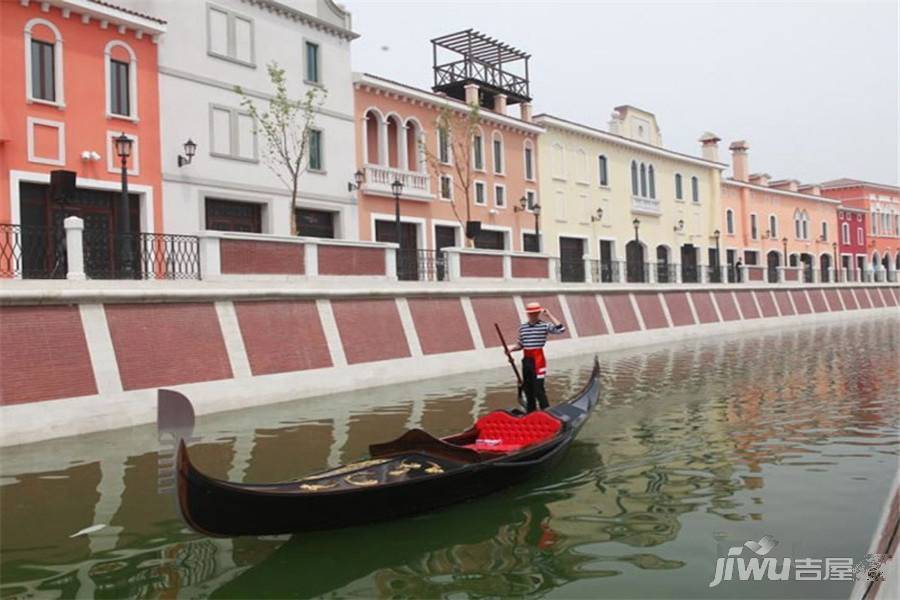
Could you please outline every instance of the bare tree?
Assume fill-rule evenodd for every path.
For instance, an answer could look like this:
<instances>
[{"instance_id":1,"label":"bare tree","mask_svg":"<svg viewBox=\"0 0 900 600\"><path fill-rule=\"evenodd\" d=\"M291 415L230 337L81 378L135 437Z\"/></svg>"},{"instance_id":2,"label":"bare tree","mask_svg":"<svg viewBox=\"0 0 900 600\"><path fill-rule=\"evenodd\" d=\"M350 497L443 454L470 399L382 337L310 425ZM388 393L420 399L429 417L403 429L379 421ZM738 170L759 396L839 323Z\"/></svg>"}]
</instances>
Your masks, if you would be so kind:
<instances>
[{"instance_id":1,"label":"bare tree","mask_svg":"<svg viewBox=\"0 0 900 600\"><path fill-rule=\"evenodd\" d=\"M301 100L290 99L285 71L274 61L267 65L268 74L275 93L268 101L268 107L262 110L257 107L256 102L239 87L235 89L242 97L241 105L249 112L253 119L255 133L262 133L264 141L264 162L285 186L291 194L291 208L290 229L292 235L298 235L295 216L300 178L308 167L308 153L310 142L310 132L314 129L316 113L327 97L327 89L311 85Z\"/></svg>"},{"instance_id":2,"label":"bare tree","mask_svg":"<svg viewBox=\"0 0 900 600\"><path fill-rule=\"evenodd\" d=\"M466 232L466 222L471 221L471 189L474 182L474 164L475 140L479 132L480 114L478 104L469 105L469 111L463 112L444 105L433 123L438 136L438 146L436 151L430 148L422 137L420 144L428 169L436 180L439 194L441 193L441 176L449 173L453 175L452 186L461 193L451 193L450 203L455 217ZM462 217L458 203L460 197L465 201L465 218ZM480 148L482 164L484 160L483 139ZM471 245L471 240L467 237L467 245Z\"/></svg>"}]
</instances>

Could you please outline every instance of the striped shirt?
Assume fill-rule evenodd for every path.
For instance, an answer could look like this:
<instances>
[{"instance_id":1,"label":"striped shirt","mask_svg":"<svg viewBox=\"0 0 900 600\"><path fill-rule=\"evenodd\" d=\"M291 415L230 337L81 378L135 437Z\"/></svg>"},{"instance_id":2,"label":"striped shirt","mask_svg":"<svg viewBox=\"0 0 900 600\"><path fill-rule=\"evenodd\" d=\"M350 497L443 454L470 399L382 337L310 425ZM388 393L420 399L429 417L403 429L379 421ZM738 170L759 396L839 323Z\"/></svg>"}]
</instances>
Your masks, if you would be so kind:
<instances>
[{"instance_id":1,"label":"striped shirt","mask_svg":"<svg viewBox=\"0 0 900 600\"><path fill-rule=\"evenodd\" d=\"M540 320L535 323L526 322L520 325L518 341L523 349L530 349L543 348L546 343L548 334L559 334L563 333L567 330L563 324L555 325Z\"/></svg>"}]
</instances>

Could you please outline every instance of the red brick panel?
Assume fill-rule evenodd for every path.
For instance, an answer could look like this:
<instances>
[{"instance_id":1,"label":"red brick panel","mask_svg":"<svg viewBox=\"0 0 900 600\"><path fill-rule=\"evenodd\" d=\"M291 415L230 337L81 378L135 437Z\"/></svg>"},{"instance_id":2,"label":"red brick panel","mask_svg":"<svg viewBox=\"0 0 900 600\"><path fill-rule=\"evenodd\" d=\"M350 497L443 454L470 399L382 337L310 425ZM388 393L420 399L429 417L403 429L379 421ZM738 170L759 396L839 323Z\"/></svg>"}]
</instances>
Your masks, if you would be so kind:
<instances>
[{"instance_id":1,"label":"red brick panel","mask_svg":"<svg viewBox=\"0 0 900 600\"><path fill-rule=\"evenodd\" d=\"M896 301L894 297L893 293L890 288L884 288L881 290L885 302L887 306L896 306Z\"/></svg>"},{"instance_id":2,"label":"red brick panel","mask_svg":"<svg viewBox=\"0 0 900 600\"><path fill-rule=\"evenodd\" d=\"M674 326L694 325L695 323L693 315L691 311L687 295L685 292L666 292L664 296L667 307ZM715 315L713 310L713 317Z\"/></svg>"},{"instance_id":3,"label":"red brick panel","mask_svg":"<svg viewBox=\"0 0 900 600\"><path fill-rule=\"evenodd\" d=\"M843 288L840 291L841 297L847 310L855 310L859 308L851 289Z\"/></svg>"},{"instance_id":4,"label":"red brick panel","mask_svg":"<svg viewBox=\"0 0 900 600\"><path fill-rule=\"evenodd\" d=\"M887 300L889 304L895 305L900 304L900 289L885 288L886 296L888 296Z\"/></svg>"},{"instance_id":5,"label":"red brick panel","mask_svg":"<svg viewBox=\"0 0 900 600\"><path fill-rule=\"evenodd\" d=\"M465 315L459 298L414 298L407 300L421 347L424 354L434 354L474 349L474 344L470 334Z\"/></svg>"},{"instance_id":6,"label":"red brick panel","mask_svg":"<svg viewBox=\"0 0 900 600\"><path fill-rule=\"evenodd\" d=\"M775 290L774 295L782 316L791 316L795 314L795 311L790 298L786 290Z\"/></svg>"},{"instance_id":7,"label":"red brick panel","mask_svg":"<svg viewBox=\"0 0 900 600\"><path fill-rule=\"evenodd\" d=\"M304 274L304 248L302 244L281 242L273 242L221 239L220 244L220 266L222 274L279 274L300 275Z\"/></svg>"},{"instance_id":8,"label":"red brick panel","mask_svg":"<svg viewBox=\"0 0 900 600\"><path fill-rule=\"evenodd\" d=\"M884 307L884 302L881 296L879 288L869 288L868 290L870 298L872 302L873 306L879 308Z\"/></svg>"},{"instance_id":9,"label":"red brick panel","mask_svg":"<svg viewBox=\"0 0 900 600\"><path fill-rule=\"evenodd\" d=\"M509 346L515 344L518 338L518 328L520 324L520 319L512 297L474 297L471 301L481 335L485 346L490 347L500 346L500 341L494 327L495 322L499 324Z\"/></svg>"},{"instance_id":10,"label":"red brick panel","mask_svg":"<svg viewBox=\"0 0 900 600\"><path fill-rule=\"evenodd\" d=\"M579 336L583 337L588 336L603 335L608 333L597 302L596 296L592 294L571 294L566 296L566 300L577 329Z\"/></svg>"},{"instance_id":11,"label":"red brick panel","mask_svg":"<svg viewBox=\"0 0 900 600\"><path fill-rule=\"evenodd\" d=\"M808 290L808 294L815 312L818 313L828 312L828 308L821 290L820 288Z\"/></svg>"},{"instance_id":12,"label":"red brick panel","mask_svg":"<svg viewBox=\"0 0 900 600\"><path fill-rule=\"evenodd\" d=\"M799 277L800 273L798 269L784 269L784 281L799 281Z\"/></svg>"},{"instance_id":13,"label":"red brick panel","mask_svg":"<svg viewBox=\"0 0 900 600\"><path fill-rule=\"evenodd\" d=\"M744 319L755 319L760 317L760 315L756 305L751 291L737 291L735 294L742 315Z\"/></svg>"},{"instance_id":14,"label":"red brick panel","mask_svg":"<svg viewBox=\"0 0 900 600\"><path fill-rule=\"evenodd\" d=\"M644 322L645 329L651 329L666 328L669 326L657 293L636 293L634 296Z\"/></svg>"},{"instance_id":15,"label":"red brick panel","mask_svg":"<svg viewBox=\"0 0 900 600\"><path fill-rule=\"evenodd\" d=\"M232 372L215 308L212 303L179 303L175 304L122 304L106 305L105 310L124 390L140 389L232 378Z\"/></svg>"},{"instance_id":16,"label":"red brick panel","mask_svg":"<svg viewBox=\"0 0 900 600\"><path fill-rule=\"evenodd\" d=\"M839 311L843 310L843 309L837 289L830 288L823 291L831 311Z\"/></svg>"},{"instance_id":17,"label":"red brick panel","mask_svg":"<svg viewBox=\"0 0 900 600\"><path fill-rule=\"evenodd\" d=\"M460 254L460 275L464 277L503 277L503 256L497 256L473 254Z\"/></svg>"},{"instance_id":18,"label":"red brick panel","mask_svg":"<svg viewBox=\"0 0 900 600\"><path fill-rule=\"evenodd\" d=\"M731 292L727 291L718 291L712 293L724 321L740 320L740 315Z\"/></svg>"},{"instance_id":19,"label":"red brick panel","mask_svg":"<svg viewBox=\"0 0 900 600\"><path fill-rule=\"evenodd\" d=\"M385 275L386 258L384 249L379 248L341 246L323 245L318 245L318 269L320 275Z\"/></svg>"},{"instance_id":20,"label":"red brick panel","mask_svg":"<svg viewBox=\"0 0 900 600\"><path fill-rule=\"evenodd\" d=\"M511 257L511 274L513 278L540 278L545 279L549 277L549 260L545 258L531 257Z\"/></svg>"},{"instance_id":21,"label":"red brick panel","mask_svg":"<svg viewBox=\"0 0 900 600\"><path fill-rule=\"evenodd\" d=\"M778 312L774 301L770 292L768 291L755 291L754 293L763 317L769 318L778 316Z\"/></svg>"},{"instance_id":22,"label":"red brick panel","mask_svg":"<svg viewBox=\"0 0 900 600\"><path fill-rule=\"evenodd\" d=\"M97 390L78 306L23 306L19 307L0 307L0 405L6 405L96 394Z\"/></svg>"},{"instance_id":23,"label":"red brick panel","mask_svg":"<svg viewBox=\"0 0 900 600\"><path fill-rule=\"evenodd\" d=\"M796 307L798 314L807 314L812 312L806 293L802 290L791 290L790 293Z\"/></svg>"},{"instance_id":24,"label":"red brick panel","mask_svg":"<svg viewBox=\"0 0 900 600\"><path fill-rule=\"evenodd\" d=\"M711 297L709 292L690 292L690 298L694 305L700 324L719 322L719 318L717 314Z\"/></svg>"},{"instance_id":25,"label":"red brick panel","mask_svg":"<svg viewBox=\"0 0 900 600\"><path fill-rule=\"evenodd\" d=\"M865 292L865 288L854 288L853 292L861 309L867 309L871 308L871 303L868 296Z\"/></svg>"},{"instance_id":26,"label":"red brick panel","mask_svg":"<svg viewBox=\"0 0 900 600\"><path fill-rule=\"evenodd\" d=\"M748 281L764 281L765 279L766 269L762 267L755 268L751 267L747 269L748 275Z\"/></svg>"},{"instance_id":27,"label":"red brick panel","mask_svg":"<svg viewBox=\"0 0 900 600\"><path fill-rule=\"evenodd\" d=\"M332 366L329 350L317 309L315 301L255 301L234 303L242 336L253 376L328 367Z\"/></svg>"},{"instance_id":28,"label":"red brick panel","mask_svg":"<svg viewBox=\"0 0 900 600\"><path fill-rule=\"evenodd\" d=\"M333 300L331 303L345 355L349 364L353 364L397 358L409 357L410 353L397 307L394 299L375 299L353 300Z\"/></svg>"},{"instance_id":29,"label":"red brick panel","mask_svg":"<svg viewBox=\"0 0 900 600\"><path fill-rule=\"evenodd\" d=\"M537 302L547 309L558 319L564 323L564 319L560 303L557 295L542 295L544 296L523 297L523 301L526 305L531 302ZM562 334L555 334L548 336L548 340L556 340L565 339L570 337L570 333L568 327L566 332Z\"/></svg>"},{"instance_id":30,"label":"red brick panel","mask_svg":"<svg viewBox=\"0 0 900 600\"><path fill-rule=\"evenodd\" d=\"M607 311L612 329L616 333L635 331L639 330L640 326L627 293L611 293L602 295Z\"/></svg>"}]
</instances>

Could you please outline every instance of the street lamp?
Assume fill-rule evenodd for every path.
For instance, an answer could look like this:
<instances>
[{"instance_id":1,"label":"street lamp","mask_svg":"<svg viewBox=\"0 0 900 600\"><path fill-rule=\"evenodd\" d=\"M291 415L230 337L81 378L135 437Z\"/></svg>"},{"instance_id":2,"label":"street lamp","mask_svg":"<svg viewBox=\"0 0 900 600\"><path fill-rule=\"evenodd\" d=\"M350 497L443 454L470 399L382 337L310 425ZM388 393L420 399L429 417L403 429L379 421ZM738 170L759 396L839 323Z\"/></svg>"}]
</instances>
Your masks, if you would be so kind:
<instances>
[{"instance_id":1,"label":"street lamp","mask_svg":"<svg viewBox=\"0 0 900 600\"><path fill-rule=\"evenodd\" d=\"M833 257L834 263L833 267L834 277L834 283L837 283L839 279L838 272L838 266L837 242L833 242L832 246L833 248Z\"/></svg>"},{"instance_id":2,"label":"street lamp","mask_svg":"<svg viewBox=\"0 0 900 600\"><path fill-rule=\"evenodd\" d=\"M595 215L591 215L591 222L597 222L601 220L603 215L603 209L601 208L597 208Z\"/></svg>"},{"instance_id":3,"label":"street lamp","mask_svg":"<svg viewBox=\"0 0 900 600\"><path fill-rule=\"evenodd\" d=\"M539 219L541 212L541 208L540 204L536 203L532 205L532 210L535 216L535 232L537 243L537 249L539 253L541 250L540 224Z\"/></svg>"},{"instance_id":4,"label":"street lamp","mask_svg":"<svg viewBox=\"0 0 900 600\"><path fill-rule=\"evenodd\" d=\"M636 218L635 218L632 223L634 227L635 233L635 241L639 243L639 236L638 231L639 233L640 220Z\"/></svg>"},{"instance_id":5,"label":"street lamp","mask_svg":"<svg viewBox=\"0 0 900 600\"><path fill-rule=\"evenodd\" d=\"M177 158L178 168L183 166L191 163L192 159L196 152L197 144L189 138L183 145L184 149L185 155L183 156L179 154Z\"/></svg>"},{"instance_id":6,"label":"street lamp","mask_svg":"<svg viewBox=\"0 0 900 600\"><path fill-rule=\"evenodd\" d=\"M361 185L365 182L365 173L361 170L357 170L354 174L354 181L347 184L349 193L355 190L360 189Z\"/></svg>"},{"instance_id":7,"label":"street lamp","mask_svg":"<svg viewBox=\"0 0 900 600\"><path fill-rule=\"evenodd\" d=\"M717 228L714 233L716 244L716 254L715 259L716 278L717 280L721 277L720 260L720 238L721 232Z\"/></svg>"},{"instance_id":8,"label":"street lamp","mask_svg":"<svg viewBox=\"0 0 900 600\"><path fill-rule=\"evenodd\" d=\"M673 231L678 232L682 231L684 227L684 221L683 219L679 219L676 226L673 227Z\"/></svg>"},{"instance_id":9,"label":"street lamp","mask_svg":"<svg viewBox=\"0 0 900 600\"><path fill-rule=\"evenodd\" d=\"M788 239L789 238L785 237L782 239L783 247L784 265L785 267L789 266L787 246Z\"/></svg>"},{"instance_id":10,"label":"street lamp","mask_svg":"<svg viewBox=\"0 0 900 600\"><path fill-rule=\"evenodd\" d=\"M403 188L403 184L397 177L391 185L391 187L395 200L395 216L396 240L399 248L401 237L400 199Z\"/></svg>"},{"instance_id":11,"label":"street lamp","mask_svg":"<svg viewBox=\"0 0 900 600\"><path fill-rule=\"evenodd\" d=\"M130 212L127 175L127 162L132 150L133 140L123 133L114 139L115 149L121 161L121 193L120 204L117 216L117 225L118 233L115 244L120 264L120 270L122 274L128 276L131 272L131 246L129 242L130 226Z\"/></svg>"}]
</instances>

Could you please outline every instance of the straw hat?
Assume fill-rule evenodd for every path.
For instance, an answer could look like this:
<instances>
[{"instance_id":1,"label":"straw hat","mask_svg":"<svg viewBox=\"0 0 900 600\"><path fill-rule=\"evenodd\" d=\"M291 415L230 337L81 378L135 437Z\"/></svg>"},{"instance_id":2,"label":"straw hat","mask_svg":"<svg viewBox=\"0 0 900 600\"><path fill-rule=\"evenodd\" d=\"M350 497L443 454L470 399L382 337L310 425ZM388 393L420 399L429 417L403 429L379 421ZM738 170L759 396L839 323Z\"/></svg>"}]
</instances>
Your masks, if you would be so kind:
<instances>
[{"instance_id":1,"label":"straw hat","mask_svg":"<svg viewBox=\"0 0 900 600\"><path fill-rule=\"evenodd\" d=\"M544 309L539 303L535 302L531 302L526 305L525 310L526 313L533 313L540 312Z\"/></svg>"}]
</instances>

